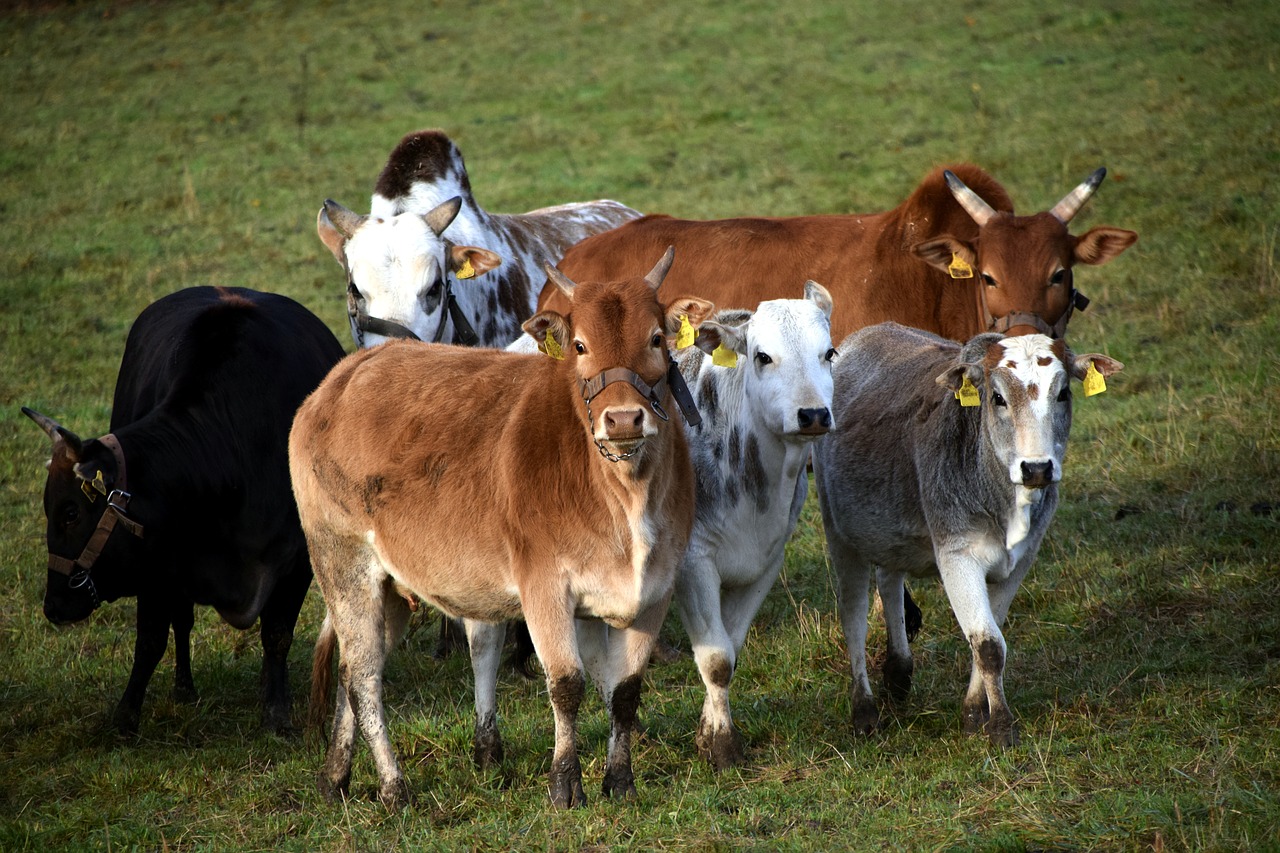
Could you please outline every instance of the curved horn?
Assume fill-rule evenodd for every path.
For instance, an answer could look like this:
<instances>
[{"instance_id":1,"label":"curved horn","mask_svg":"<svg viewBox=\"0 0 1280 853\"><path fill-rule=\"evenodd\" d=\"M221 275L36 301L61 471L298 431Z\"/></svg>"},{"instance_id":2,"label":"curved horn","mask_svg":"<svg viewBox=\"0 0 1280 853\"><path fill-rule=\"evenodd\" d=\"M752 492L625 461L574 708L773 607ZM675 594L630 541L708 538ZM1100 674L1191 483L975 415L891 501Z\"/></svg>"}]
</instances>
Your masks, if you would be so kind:
<instances>
[{"instance_id":1,"label":"curved horn","mask_svg":"<svg viewBox=\"0 0 1280 853\"><path fill-rule=\"evenodd\" d=\"M1085 180L1063 198L1050 212L1058 219L1065 224L1071 220L1091 197L1106 176L1106 167L1100 167Z\"/></svg>"},{"instance_id":2,"label":"curved horn","mask_svg":"<svg viewBox=\"0 0 1280 853\"><path fill-rule=\"evenodd\" d=\"M440 204L423 216L426 223L436 236L440 236L456 217L460 210L462 201L460 197L456 196Z\"/></svg>"},{"instance_id":3,"label":"curved horn","mask_svg":"<svg viewBox=\"0 0 1280 853\"><path fill-rule=\"evenodd\" d=\"M321 213L326 216L330 222L346 239L350 239L356 230L368 219L368 215L360 215L346 208L337 202L326 198Z\"/></svg>"},{"instance_id":4,"label":"curved horn","mask_svg":"<svg viewBox=\"0 0 1280 853\"><path fill-rule=\"evenodd\" d=\"M572 299L574 291L577 285L554 266L548 263L544 262L544 268L550 281L554 283L568 298Z\"/></svg>"},{"instance_id":5,"label":"curved horn","mask_svg":"<svg viewBox=\"0 0 1280 853\"><path fill-rule=\"evenodd\" d=\"M959 204L974 220L979 227L983 226L997 213L993 208L966 185L949 170L944 170L944 178L949 189Z\"/></svg>"},{"instance_id":6,"label":"curved horn","mask_svg":"<svg viewBox=\"0 0 1280 853\"><path fill-rule=\"evenodd\" d=\"M51 418L24 406L20 408L22 413L35 422L56 445L60 441L64 443L72 460L78 462L82 447L82 442L80 438L69 430L59 424Z\"/></svg>"},{"instance_id":7,"label":"curved horn","mask_svg":"<svg viewBox=\"0 0 1280 853\"><path fill-rule=\"evenodd\" d=\"M674 246L669 246L664 254L654 267L644 278L656 292L667 275L674 259L675 250Z\"/></svg>"}]
</instances>

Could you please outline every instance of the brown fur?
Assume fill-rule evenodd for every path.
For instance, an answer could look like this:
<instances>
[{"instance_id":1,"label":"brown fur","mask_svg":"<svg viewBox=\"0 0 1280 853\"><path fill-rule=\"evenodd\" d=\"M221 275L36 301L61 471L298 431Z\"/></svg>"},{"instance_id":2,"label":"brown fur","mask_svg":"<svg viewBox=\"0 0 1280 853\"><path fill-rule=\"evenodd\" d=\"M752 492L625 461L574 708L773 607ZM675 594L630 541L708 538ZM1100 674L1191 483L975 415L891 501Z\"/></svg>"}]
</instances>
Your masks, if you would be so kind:
<instances>
[{"instance_id":1,"label":"brown fur","mask_svg":"<svg viewBox=\"0 0 1280 853\"><path fill-rule=\"evenodd\" d=\"M948 167L971 189L1001 213L981 229L946 189L941 166L930 173L904 203L885 213L693 221L652 214L589 238L569 250L558 267L574 280L602 280L635 273L665 246L676 245L680 258L663 284L664 292L695 293L723 307L753 308L762 300L790 297L809 279L823 283L834 297L831 336L836 341L863 327L889 319L963 342L987 328L978 289L985 287L990 311L997 318L1016 312L1035 313L1051 325L1066 311L1072 263L1102 264L1110 260L1138 239L1136 233L1102 226L1076 238L1053 215L1014 216L1012 203L1002 186L977 166L961 164ZM954 251L975 267L972 279L952 279L946 270ZM554 287L543 287L538 306L552 309L563 304ZM1067 270L1067 284L1052 287L1047 284L1059 264ZM999 286L987 288L980 275L989 271ZM1009 333L1036 331L1025 325Z\"/></svg>"},{"instance_id":2,"label":"brown fur","mask_svg":"<svg viewBox=\"0 0 1280 853\"><path fill-rule=\"evenodd\" d=\"M455 616L489 623L524 616L551 687L581 676L574 617L601 619L615 629L625 667L601 687L607 694L641 674L670 599L676 570L691 531L694 509L693 475L677 408L668 394L663 404L673 418L661 422L630 383L610 384L593 399L590 422L578 384L608 368L626 367L652 386L667 370L665 335L686 314L696 325L713 309L706 301L686 298L661 305L651 282L638 279L577 285L568 314L540 312L526 326L554 330L565 359L399 341L357 352L342 361L298 412L290 438L291 473L316 576L329 608L313 662L313 707L324 707L330 683L335 635L342 637L342 680L350 706L378 761L384 799L397 803L405 787L386 742L380 700L359 687L380 676L385 654L396 638L388 613L408 592ZM625 463L607 461L596 448L593 436L625 442L636 436L609 434L609 412L642 413L646 438L638 454ZM320 784L326 792L343 792L350 771L350 730L336 729ZM630 723L614 721L625 729L616 757L611 746L612 790L627 794ZM572 734L558 728L556 766L577 766ZM379 649L371 626L386 616L384 645ZM635 532L643 527L653 533L651 549Z\"/></svg>"}]
</instances>

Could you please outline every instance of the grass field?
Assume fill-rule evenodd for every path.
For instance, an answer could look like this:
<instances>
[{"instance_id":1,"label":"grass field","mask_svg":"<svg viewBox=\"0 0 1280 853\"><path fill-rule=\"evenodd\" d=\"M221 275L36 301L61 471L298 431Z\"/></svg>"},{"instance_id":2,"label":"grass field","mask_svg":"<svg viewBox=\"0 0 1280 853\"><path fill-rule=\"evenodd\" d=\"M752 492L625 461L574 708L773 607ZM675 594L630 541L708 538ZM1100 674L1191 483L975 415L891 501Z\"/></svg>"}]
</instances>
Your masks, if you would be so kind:
<instances>
[{"instance_id":1,"label":"grass field","mask_svg":"<svg viewBox=\"0 0 1280 853\"><path fill-rule=\"evenodd\" d=\"M1096 0L1050 7L1027 0L939 2L686 3L408 2L32 2L0 11L0 580L0 849L768 848L1280 850L1280 5L1270 1ZM434 620L421 618L387 672L392 737L418 801L390 814L371 797L377 777L361 751L347 804L326 805L313 785L323 752L318 737L280 738L257 731L257 638L199 613L194 655L199 705L173 704L169 661L153 681L137 741L120 741L107 726L132 661L134 604L108 603L85 625L56 630L41 615L45 562L40 496L49 442L18 410L31 405L86 436L104 432L124 337L137 312L159 296L195 284L242 285L289 294L319 314L348 345L341 273L314 234L315 213L326 196L362 212L387 154L405 131L444 128L465 153L479 203L503 213L597 196L689 217L886 210L936 163L972 159L1003 181L1022 212L1045 209L1100 164L1110 175L1072 230L1104 223L1139 231L1140 243L1109 266L1076 274L1093 305L1071 321L1076 349L1105 351L1128 365L1102 397L1078 397L1062 509L1009 617L1007 691L1024 733L1022 746L1001 752L961 734L959 706L970 658L938 585L914 586L925 613L912 701L869 740L849 732L849 678L816 507L811 499L779 584L761 610L734 682L735 716L748 742L748 765L716 776L692 746L703 691L689 656L649 671L635 756L639 802L614 804L598 796L607 728L598 700L588 701L582 730L587 809L556 813L545 795L553 726L543 684L504 675L499 694L508 763L490 774L471 768L470 670L462 657L433 661ZM323 606L312 590L292 656L296 695L305 695L309 654Z\"/></svg>"}]
</instances>

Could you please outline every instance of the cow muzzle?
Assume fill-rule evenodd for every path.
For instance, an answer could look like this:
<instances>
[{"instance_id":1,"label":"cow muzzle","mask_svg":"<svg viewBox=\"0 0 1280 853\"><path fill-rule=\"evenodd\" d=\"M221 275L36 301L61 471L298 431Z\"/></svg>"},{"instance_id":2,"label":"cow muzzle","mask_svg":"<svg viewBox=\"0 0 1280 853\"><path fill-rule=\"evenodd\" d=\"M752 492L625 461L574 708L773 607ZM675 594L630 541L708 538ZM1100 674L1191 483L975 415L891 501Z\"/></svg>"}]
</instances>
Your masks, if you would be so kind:
<instances>
[{"instance_id":1,"label":"cow muzzle","mask_svg":"<svg viewBox=\"0 0 1280 853\"><path fill-rule=\"evenodd\" d=\"M1020 462L1019 466L1021 478L1018 484L1031 489L1043 489L1060 479L1060 472L1052 459L1047 460L1025 460Z\"/></svg>"},{"instance_id":2,"label":"cow muzzle","mask_svg":"<svg viewBox=\"0 0 1280 853\"><path fill-rule=\"evenodd\" d=\"M580 379L580 386L595 444L602 456L615 462L631 458L641 451L647 437L657 433L656 425L650 426L643 407L608 406L602 413L601 423L598 428L592 410L592 401L608 386L617 382L629 384L645 399L654 415L664 422L670 418L662 403L667 391L670 390L686 421L692 426L700 425L701 420L687 387L674 361L668 357L668 371L651 386L634 371L624 368L610 368L589 379Z\"/></svg>"},{"instance_id":3,"label":"cow muzzle","mask_svg":"<svg viewBox=\"0 0 1280 853\"><path fill-rule=\"evenodd\" d=\"M832 421L830 410L825 407L820 408L800 408L797 412L797 433L804 436L819 436L824 435L831 429Z\"/></svg>"}]
</instances>

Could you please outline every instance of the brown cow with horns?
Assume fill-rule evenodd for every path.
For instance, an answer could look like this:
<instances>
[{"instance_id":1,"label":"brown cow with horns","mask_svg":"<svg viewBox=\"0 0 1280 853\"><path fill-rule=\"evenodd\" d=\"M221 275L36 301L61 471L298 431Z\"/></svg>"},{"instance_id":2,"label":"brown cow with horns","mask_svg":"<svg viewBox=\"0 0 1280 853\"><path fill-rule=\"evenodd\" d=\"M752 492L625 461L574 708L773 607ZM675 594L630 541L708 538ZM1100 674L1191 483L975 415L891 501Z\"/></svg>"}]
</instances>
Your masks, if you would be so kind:
<instances>
[{"instance_id":1,"label":"brown cow with horns","mask_svg":"<svg viewBox=\"0 0 1280 853\"><path fill-rule=\"evenodd\" d=\"M315 575L329 609L316 646L314 699L330 674L335 638L341 643L340 688L320 788L329 796L346 794L357 723L375 758L383 801L395 806L409 794L388 738L381 701L381 677L387 653L404 628L412 595L465 620L477 682L476 754L482 763L502 756L493 698L504 621L523 616L546 675L556 725L549 793L558 807L584 803L575 735L586 670L599 687L612 724L603 787L606 796L634 795L630 750L644 669L671 599L676 572L695 516L693 474L674 396L692 420L691 404L666 345L684 317L696 325L712 311L711 303L690 297L659 303L656 292L672 261L671 249L645 278L575 284L548 266L571 311L536 313L523 327L561 358L399 341L356 353L341 362L299 410L290 438L290 466Z\"/></svg>"},{"instance_id":2,"label":"brown cow with horns","mask_svg":"<svg viewBox=\"0 0 1280 853\"><path fill-rule=\"evenodd\" d=\"M1078 263L1103 265L1137 241L1136 232L1098 225L1077 238L1066 227L1099 186L1107 171L1100 168L1047 212L1017 217L1005 189L977 165L960 164L932 171L904 203L885 213L744 218L697 221L652 214L583 240L566 253L558 268L571 278L605 280L633 274L668 244L680 250L682 262L664 283L665 292L694 293L721 306L752 308L763 300L791 297L809 278L823 284L833 296L832 339L838 341L859 328L890 320L964 342L984 330L1016 335L1037 331L1061 339L1073 309L1088 303L1073 287L1072 267ZM540 297L541 308L556 308L560 301L555 288L547 284Z\"/></svg>"}]
</instances>

